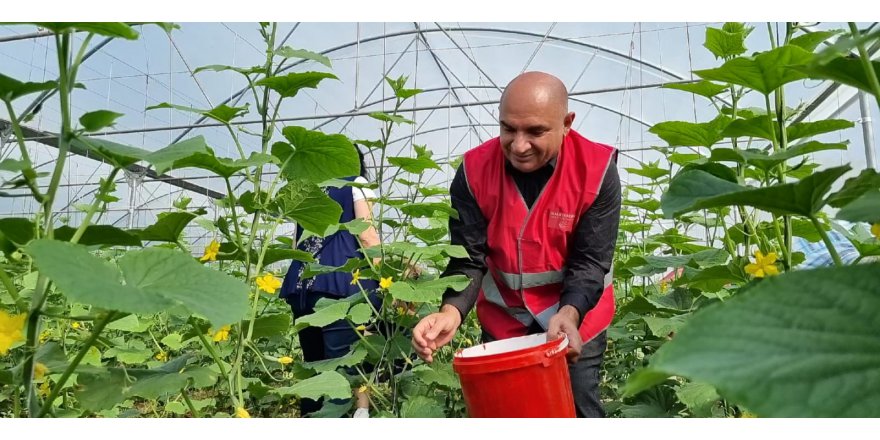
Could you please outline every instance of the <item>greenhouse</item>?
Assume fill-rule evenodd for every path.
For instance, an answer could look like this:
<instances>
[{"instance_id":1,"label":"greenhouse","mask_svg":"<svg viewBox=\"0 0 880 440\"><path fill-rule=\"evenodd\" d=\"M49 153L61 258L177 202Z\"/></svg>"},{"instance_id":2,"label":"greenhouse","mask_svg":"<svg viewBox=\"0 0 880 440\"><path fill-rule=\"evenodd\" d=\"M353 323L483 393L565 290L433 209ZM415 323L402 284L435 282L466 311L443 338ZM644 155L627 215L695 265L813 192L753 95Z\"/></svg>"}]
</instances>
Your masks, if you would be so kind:
<instances>
[{"instance_id":1,"label":"greenhouse","mask_svg":"<svg viewBox=\"0 0 880 440\"><path fill-rule=\"evenodd\" d=\"M880 405L880 180L876 135L880 130L880 26L873 22L488 23L436 22L9 23L0 25L0 375L0 417L464 418L469 417L879 417ZM527 370L523 353L547 349Z\"/></svg>"}]
</instances>

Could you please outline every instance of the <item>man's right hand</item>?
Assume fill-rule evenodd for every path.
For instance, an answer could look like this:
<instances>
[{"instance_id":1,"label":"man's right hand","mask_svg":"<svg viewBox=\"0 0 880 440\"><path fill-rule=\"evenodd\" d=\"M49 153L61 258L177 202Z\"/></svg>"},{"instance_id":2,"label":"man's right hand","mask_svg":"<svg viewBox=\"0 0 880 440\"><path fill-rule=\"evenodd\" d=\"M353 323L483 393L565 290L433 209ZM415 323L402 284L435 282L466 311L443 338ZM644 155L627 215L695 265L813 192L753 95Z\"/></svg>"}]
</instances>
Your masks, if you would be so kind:
<instances>
[{"instance_id":1,"label":"man's right hand","mask_svg":"<svg viewBox=\"0 0 880 440\"><path fill-rule=\"evenodd\" d=\"M440 312L431 314L423 318L415 327L413 331L412 345L415 351L420 358L429 363L433 362L433 353L440 348L450 342L453 338L461 322L461 315L457 308L448 304L441 307Z\"/></svg>"}]
</instances>

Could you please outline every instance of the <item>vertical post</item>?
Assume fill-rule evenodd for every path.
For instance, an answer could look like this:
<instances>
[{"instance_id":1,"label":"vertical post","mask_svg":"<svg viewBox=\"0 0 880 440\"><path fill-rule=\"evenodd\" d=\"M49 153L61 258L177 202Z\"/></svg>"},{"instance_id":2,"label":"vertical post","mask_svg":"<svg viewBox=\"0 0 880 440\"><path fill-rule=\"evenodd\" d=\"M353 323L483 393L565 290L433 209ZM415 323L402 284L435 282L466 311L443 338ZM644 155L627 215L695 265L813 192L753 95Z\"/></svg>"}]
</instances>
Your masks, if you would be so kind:
<instances>
[{"instance_id":1,"label":"vertical post","mask_svg":"<svg viewBox=\"0 0 880 440\"><path fill-rule=\"evenodd\" d=\"M866 92L860 91L858 94L861 115L860 122L862 126L867 167L878 170L875 152L874 138L871 113L866 94Z\"/></svg>"}]
</instances>

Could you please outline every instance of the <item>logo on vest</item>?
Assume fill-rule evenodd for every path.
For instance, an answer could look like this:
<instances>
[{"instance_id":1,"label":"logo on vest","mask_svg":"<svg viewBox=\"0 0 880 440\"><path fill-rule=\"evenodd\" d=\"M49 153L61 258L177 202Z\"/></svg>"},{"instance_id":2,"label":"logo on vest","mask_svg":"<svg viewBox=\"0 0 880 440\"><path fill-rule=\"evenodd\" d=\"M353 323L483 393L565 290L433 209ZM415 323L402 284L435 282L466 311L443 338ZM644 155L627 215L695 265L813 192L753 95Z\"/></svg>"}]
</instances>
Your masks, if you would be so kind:
<instances>
[{"instance_id":1,"label":"logo on vest","mask_svg":"<svg viewBox=\"0 0 880 440\"><path fill-rule=\"evenodd\" d=\"M575 216L574 214L565 213L557 211L550 211L549 214L548 226L551 228L558 229L564 231L571 231L573 227Z\"/></svg>"}]
</instances>

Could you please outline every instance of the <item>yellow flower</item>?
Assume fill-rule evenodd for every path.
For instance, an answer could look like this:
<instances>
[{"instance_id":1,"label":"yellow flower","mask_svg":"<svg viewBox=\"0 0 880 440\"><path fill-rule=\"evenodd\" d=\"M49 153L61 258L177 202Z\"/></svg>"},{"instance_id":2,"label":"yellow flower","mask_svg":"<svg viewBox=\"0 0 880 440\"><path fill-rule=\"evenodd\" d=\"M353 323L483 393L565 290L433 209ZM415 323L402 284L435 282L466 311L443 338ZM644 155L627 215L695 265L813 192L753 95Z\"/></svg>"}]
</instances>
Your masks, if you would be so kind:
<instances>
[{"instance_id":1,"label":"yellow flower","mask_svg":"<svg viewBox=\"0 0 880 440\"><path fill-rule=\"evenodd\" d=\"M217 255L220 249L220 244L216 240L212 240L209 244L204 250L204 255L200 259L201 262L208 261L216 261Z\"/></svg>"},{"instance_id":2,"label":"yellow flower","mask_svg":"<svg viewBox=\"0 0 880 440\"><path fill-rule=\"evenodd\" d=\"M756 250L755 255L755 263L750 263L745 266L745 271L755 277L760 278L779 274L778 269L775 264L778 255L774 252L770 252L765 256L760 250Z\"/></svg>"},{"instance_id":3,"label":"yellow flower","mask_svg":"<svg viewBox=\"0 0 880 440\"><path fill-rule=\"evenodd\" d=\"M293 362L293 358L288 356L283 356L278 359L278 362L282 364L283 365L287 365Z\"/></svg>"},{"instance_id":4,"label":"yellow flower","mask_svg":"<svg viewBox=\"0 0 880 440\"><path fill-rule=\"evenodd\" d=\"M668 282L664 280L660 282L660 292L663 293L667 292L668 288Z\"/></svg>"},{"instance_id":5,"label":"yellow flower","mask_svg":"<svg viewBox=\"0 0 880 440\"><path fill-rule=\"evenodd\" d=\"M396 310L398 315L403 316L405 313L406 312L404 308L402 307L397 307L397 309Z\"/></svg>"},{"instance_id":6,"label":"yellow flower","mask_svg":"<svg viewBox=\"0 0 880 440\"><path fill-rule=\"evenodd\" d=\"M79 329L81 328L81 324L78 322L72 322L71 325L72 328L75 329Z\"/></svg>"},{"instance_id":7,"label":"yellow flower","mask_svg":"<svg viewBox=\"0 0 880 440\"><path fill-rule=\"evenodd\" d=\"M280 288L282 284L281 280L277 278L271 273L268 273L263 276L256 278L256 283L259 288L260 289L268 293L273 294Z\"/></svg>"},{"instance_id":8,"label":"yellow flower","mask_svg":"<svg viewBox=\"0 0 880 440\"><path fill-rule=\"evenodd\" d=\"M37 362L34 366L34 379L39 380L43 379L45 376L49 371L48 367L47 367L42 363Z\"/></svg>"},{"instance_id":9,"label":"yellow flower","mask_svg":"<svg viewBox=\"0 0 880 440\"><path fill-rule=\"evenodd\" d=\"M391 287L393 283L392 278L393 277L389 277L385 278L380 278L380 282L379 284L382 289L387 289Z\"/></svg>"},{"instance_id":10,"label":"yellow flower","mask_svg":"<svg viewBox=\"0 0 880 440\"><path fill-rule=\"evenodd\" d=\"M216 332L212 334L209 330L209 335L213 335L213 341L216 342L224 341L228 340L231 327L228 325L222 327Z\"/></svg>"},{"instance_id":11,"label":"yellow flower","mask_svg":"<svg viewBox=\"0 0 880 440\"><path fill-rule=\"evenodd\" d=\"M235 416L238 418L251 418L251 417L248 411L243 407L238 407L236 410Z\"/></svg>"},{"instance_id":12,"label":"yellow flower","mask_svg":"<svg viewBox=\"0 0 880 440\"><path fill-rule=\"evenodd\" d=\"M874 223L871 228L871 233L878 239L880 239L880 222L876 223Z\"/></svg>"},{"instance_id":13,"label":"yellow flower","mask_svg":"<svg viewBox=\"0 0 880 440\"><path fill-rule=\"evenodd\" d=\"M166 362L168 358L167 352L163 350L159 352L153 357L157 360L162 362Z\"/></svg>"},{"instance_id":14,"label":"yellow flower","mask_svg":"<svg viewBox=\"0 0 880 440\"><path fill-rule=\"evenodd\" d=\"M360 325L355 328L357 331L364 332L366 329L365 325L361 324L363 325Z\"/></svg>"},{"instance_id":15,"label":"yellow flower","mask_svg":"<svg viewBox=\"0 0 880 440\"><path fill-rule=\"evenodd\" d=\"M359 393L366 393L368 388L367 388L366 384L364 384L360 386L357 391Z\"/></svg>"},{"instance_id":16,"label":"yellow flower","mask_svg":"<svg viewBox=\"0 0 880 440\"><path fill-rule=\"evenodd\" d=\"M356 269L353 273L353 278L350 284L352 285L356 285L358 282L360 278L360 273L359 269Z\"/></svg>"},{"instance_id":17,"label":"yellow flower","mask_svg":"<svg viewBox=\"0 0 880 440\"><path fill-rule=\"evenodd\" d=\"M38 389L38 394L42 397L46 398L50 394L51 388L48 380L47 380L40 385Z\"/></svg>"},{"instance_id":18,"label":"yellow flower","mask_svg":"<svg viewBox=\"0 0 880 440\"><path fill-rule=\"evenodd\" d=\"M24 340L24 336L22 331L26 317L26 314L14 315L10 315L0 309L0 355L6 355L13 344L19 341Z\"/></svg>"},{"instance_id":19,"label":"yellow flower","mask_svg":"<svg viewBox=\"0 0 880 440\"><path fill-rule=\"evenodd\" d=\"M40 333L39 337L39 341L40 343L44 343L52 336L52 332L49 330L44 330Z\"/></svg>"}]
</instances>

